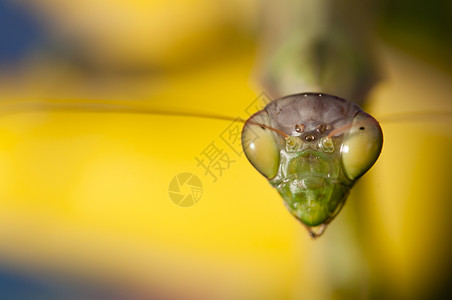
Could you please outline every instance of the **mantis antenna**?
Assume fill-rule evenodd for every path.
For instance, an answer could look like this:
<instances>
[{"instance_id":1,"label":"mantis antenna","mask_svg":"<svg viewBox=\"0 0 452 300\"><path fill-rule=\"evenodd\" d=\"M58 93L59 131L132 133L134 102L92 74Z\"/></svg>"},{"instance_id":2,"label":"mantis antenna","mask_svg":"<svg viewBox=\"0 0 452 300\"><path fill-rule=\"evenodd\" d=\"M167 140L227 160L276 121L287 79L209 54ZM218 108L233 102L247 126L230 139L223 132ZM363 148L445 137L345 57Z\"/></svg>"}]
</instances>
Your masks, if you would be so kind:
<instances>
[{"instance_id":1,"label":"mantis antenna","mask_svg":"<svg viewBox=\"0 0 452 300\"><path fill-rule=\"evenodd\" d=\"M236 121L245 123L248 121L241 118L236 118L224 115L201 112L178 111L172 110L153 109L149 107L120 103L113 103L100 101L96 102L88 100L78 100L78 102L66 101L65 102L48 100L44 102L23 102L3 103L3 108L0 114L13 114L27 112L52 111L64 111L88 113L102 112L109 113L119 113L142 114L177 116L201 118L217 120ZM288 139L288 135L281 131L265 124L253 121L249 121L250 124L257 125L264 129L268 129Z\"/></svg>"}]
</instances>

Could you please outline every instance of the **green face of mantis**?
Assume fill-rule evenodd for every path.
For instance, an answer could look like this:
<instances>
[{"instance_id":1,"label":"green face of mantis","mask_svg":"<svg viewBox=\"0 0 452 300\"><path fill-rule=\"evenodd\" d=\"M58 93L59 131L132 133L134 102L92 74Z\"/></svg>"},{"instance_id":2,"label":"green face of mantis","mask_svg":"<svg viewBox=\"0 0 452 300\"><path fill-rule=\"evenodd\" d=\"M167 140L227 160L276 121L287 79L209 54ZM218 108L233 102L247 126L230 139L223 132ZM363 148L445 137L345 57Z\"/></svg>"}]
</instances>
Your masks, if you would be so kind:
<instances>
[{"instance_id":1,"label":"green face of mantis","mask_svg":"<svg viewBox=\"0 0 452 300\"><path fill-rule=\"evenodd\" d=\"M311 229L320 225L324 228L337 214L342 207L352 186L376 161L381 151L383 140L381 128L375 119L361 110L357 104L330 95L305 93L284 97L273 101L264 109L256 113L246 122L242 134L242 145L247 158L259 172L267 178L269 182L280 194L290 212L307 227L313 237L317 235Z\"/></svg>"}]
</instances>

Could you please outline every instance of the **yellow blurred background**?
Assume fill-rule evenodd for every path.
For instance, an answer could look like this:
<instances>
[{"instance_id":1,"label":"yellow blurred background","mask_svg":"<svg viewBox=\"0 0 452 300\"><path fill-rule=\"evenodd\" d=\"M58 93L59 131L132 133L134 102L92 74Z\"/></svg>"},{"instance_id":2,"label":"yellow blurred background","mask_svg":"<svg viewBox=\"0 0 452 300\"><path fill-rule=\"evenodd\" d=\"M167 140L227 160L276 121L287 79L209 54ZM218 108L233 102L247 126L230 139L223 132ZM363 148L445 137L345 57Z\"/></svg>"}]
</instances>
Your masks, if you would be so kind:
<instances>
[{"instance_id":1,"label":"yellow blurred background","mask_svg":"<svg viewBox=\"0 0 452 300\"><path fill-rule=\"evenodd\" d=\"M286 210L279 196L236 149L237 144L228 144L224 138L237 123L194 117L115 112L86 112L79 110L45 111L36 104L49 102L116 103L171 112L200 112L244 118L268 100L254 79L260 34L259 11L270 2L185 0L161 1L3 1L1 5L0 126L0 296L5 299L232 299L427 299L444 298L450 294L452 235L452 194L449 187L452 176L452 129L450 117L441 117L427 112L452 112L452 85L447 36L451 7L439 2L424 5L411 3L412 9L405 9L407 1L379 2L377 45L378 62L383 78L370 94L367 108L377 119L381 117L385 140L383 152L376 165L357 185L344 209L318 240L310 240L305 229ZM189 172L202 181L202 195L196 204L182 208L171 201L168 191L171 180L180 174ZM197 163L214 145L223 155L223 169L208 173ZM426 116L385 123L385 115L425 110ZM34 103L29 111L19 112L10 109L19 103Z\"/></svg>"}]
</instances>

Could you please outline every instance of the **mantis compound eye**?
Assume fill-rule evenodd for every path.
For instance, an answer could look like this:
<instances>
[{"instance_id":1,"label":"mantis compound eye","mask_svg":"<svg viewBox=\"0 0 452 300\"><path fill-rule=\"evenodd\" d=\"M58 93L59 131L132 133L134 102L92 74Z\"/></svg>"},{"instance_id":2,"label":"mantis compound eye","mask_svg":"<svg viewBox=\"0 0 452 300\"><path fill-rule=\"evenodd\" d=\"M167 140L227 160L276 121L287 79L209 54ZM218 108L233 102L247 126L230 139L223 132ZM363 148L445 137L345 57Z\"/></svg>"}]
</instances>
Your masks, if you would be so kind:
<instances>
[{"instance_id":1,"label":"mantis compound eye","mask_svg":"<svg viewBox=\"0 0 452 300\"><path fill-rule=\"evenodd\" d=\"M351 180L355 180L369 170L376 161L380 154L383 142L383 137L381 128L376 120L369 115L363 112L359 112L354 117L350 128L344 138L341 148L341 156L343 168L347 177Z\"/></svg>"},{"instance_id":2,"label":"mantis compound eye","mask_svg":"<svg viewBox=\"0 0 452 300\"><path fill-rule=\"evenodd\" d=\"M256 114L249 119L248 119L243 128L242 135L242 147L247 158L258 171L268 179L273 178L277 173L280 162L280 151L278 139L280 138L277 133L271 130L269 117L267 112L261 111Z\"/></svg>"}]
</instances>

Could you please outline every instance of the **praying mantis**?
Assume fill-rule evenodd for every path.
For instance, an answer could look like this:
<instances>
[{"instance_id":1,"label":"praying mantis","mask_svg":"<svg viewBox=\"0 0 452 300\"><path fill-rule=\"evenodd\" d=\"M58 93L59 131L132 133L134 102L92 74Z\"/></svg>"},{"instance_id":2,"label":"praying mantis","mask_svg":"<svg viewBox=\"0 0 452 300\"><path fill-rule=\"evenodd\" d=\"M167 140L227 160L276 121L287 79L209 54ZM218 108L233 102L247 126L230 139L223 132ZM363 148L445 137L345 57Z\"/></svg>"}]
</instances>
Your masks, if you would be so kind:
<instances>
[{"instance_id":1,"label":"praying mantis","mask_svg":"<svg viewBox=\"0 0 452 300\"><path fill-rule=\"evenodd\" d=\"M358 105L342 98L364 100L367 92L378 77L369 42L365 35L369 32L368 20L364 21L360 17L368 7L364 5L349 11L339 2L325 0L316 2L287 0L279 4L277 11L269 11L269 2L264 8L263 48L260 69L262 86L275 100L248 120L240 120L245 123L242 135L242 144L245 154L254 167L277 189L291 212L308 230L311 237L320 236L326 227L340 211L352 186L376 161L382 148L383 138L381 128L376 120L362 111ZM140 112L140 108L98 103L97 111ZM48 108L62 108L70 110L74 103L51 103ZM163 114L197 116L197 114L169 112ZM204 115L204 117L229 119L223 116ZM159 114L158 111L142 110L143 113ZM324 11L326 17L319 17L319 11ZM83 107L83 103L75 104L78 108ZM90 104L96 106L96 100Z\"/></svg>"}]
</instances>

